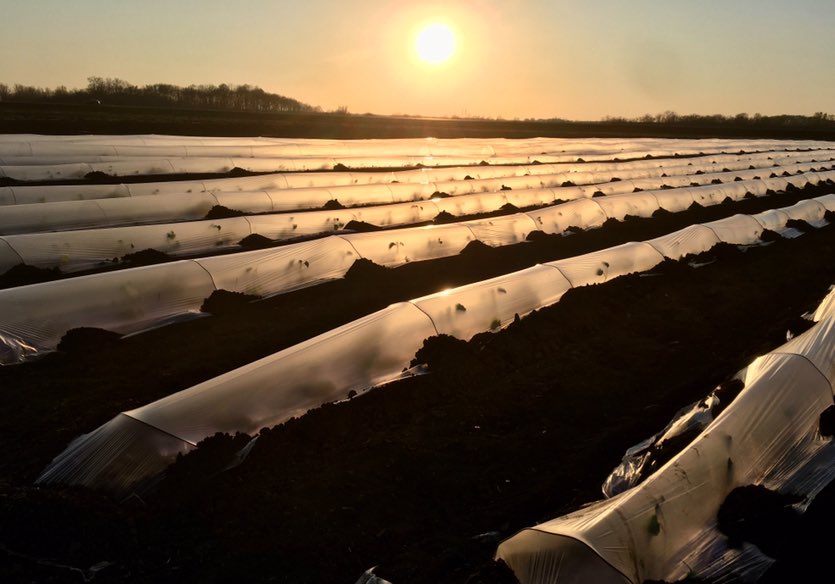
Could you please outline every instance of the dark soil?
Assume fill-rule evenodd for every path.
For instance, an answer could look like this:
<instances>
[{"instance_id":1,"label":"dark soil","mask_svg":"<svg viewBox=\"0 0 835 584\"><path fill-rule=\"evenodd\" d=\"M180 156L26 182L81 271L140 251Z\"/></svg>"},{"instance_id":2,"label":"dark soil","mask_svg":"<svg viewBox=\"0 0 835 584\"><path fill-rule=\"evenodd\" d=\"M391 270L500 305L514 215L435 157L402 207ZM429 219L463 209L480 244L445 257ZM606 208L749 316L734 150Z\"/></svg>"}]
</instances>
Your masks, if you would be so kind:
<instances>
[{"instance_id":1,"label":"dark soil","mask_svg":"<svg viewBox=\"0 0 835 584\"><path fill-rule=\"evenodd\" d=\"M146 249L123 256L118 261L125 267L136 267L168 262L173 259L167 254L155 249Z\"/></svg>"},{"instance_id":2,"label":"dark soil","mask_svg":"<svg viewBox=\"0 0 835 584\"><path fill-rule=\"evenodd\" d=\"M332 210L343 209L346 207L340 203L337 199L332 199L323 204L321 208L327 210Z\"/></svg>"},{"instance_id":3,"label":"dark soil","mask_svg":"<svg viewBox=\"0 0 835 584\"><path fill-rule=\"evenodd\" d=\"M834 574L831 555L832 528L835 517L835 482L828 485L812 502L806 512L790 525L790 537L783 538L786 543L785 547L781 548L775 557L778 561L768 571L761 580L761 584L780 584L788 582L831 582ZM766 527L768 534L774 535L775 525Z\"/></svg>"},{"instance_id":4,"label":"dark soil","mask_svg":"<svg viewBox=\"0 0 835 584\"><path fill-rule=\"evenodd\" d=\"M68 353L77 354L88 351L95 352L112 347L122 336L113 332L97 328L87 327L79 327L81 328L71 329L63 336L58 345L58 350Z\"/></svg>"},{"instance_id":5,"label":"dark soil","mask_svg":"<svg viewBox=\"0 0 835 584\"><path fill-rule=\"evenodd\" d=\"M729 546L739 548L746 541L755 544L765 553L773 558L779 559L797 535L800 513L791 506L803 501L804 497L776 492L761 485L749 485L734 489L720 506L717 517L718 529L727 536Z\"/></svg>"},{"instance_id":6,"label":"dark soil","mask_svg":"<svg viewBox=\"0 0 835 584\"><path fill-rule=\"evenodd\" d=\"M835 436L835 405L831 406L821 413L819 427L820 432L823 437L831 437Z\"/></svg>"},{"instance_id":7,"label":"dark soil","mask_svg":"<svg viewBox=\"0 0 835 584\"><path fill-rule=\"evenodd\" d=\"M208 212L204 218L207 220L212 220L243 216L247 214L245 212L228 208L222 205L214 205Z\"/></svg>"},{"instance_id":8,"label":"dark soil","mask_svg":"<svg viewBox=\"0 0 835 584\"><path fill-rule=\"evenodd\" d=\"M235 314L249 304L255 301L260 300L260 296L228 291L220 289L214 292L202 303L200 311L216 315Z\"/></svg>"},{"instance_id":9,"label":"dark soil","mask_svg":"<svg viewBox=\"0 0 835 584\"><path fill-rule=\"evenodd\" d=\"M629 221L567 237L546 236L537 241L504 248L472 250L461 256L389 270L363 262L343 280L238 307L227 314L166 327L81 354L57 353L37 362L0 370L0 406L16 415L0 420L0 436L7 447L0 455L0 535L3 581L61 581L78 577L53 563L87 568L105 560L114 563L98 572L95 581L232 581L353 582L368 568L394 583L502 581L500 568L489 561L499 540L521 528L558 515L599 497L600 484L628 447L662 426L680 407L701 398L757 356L780 345L797 316L815 307L835 279L835 226L741 252L729 245L699 260L717 260L695 270L685 262L666 262L648 274L623 277L606 284L569 291L557 305L537 312L496 334L484 333L468 343L442 336L428 341L417 357L429 363L431 374L401 381L262 432L242 465L234 454L247 438L215 437L176 465L154 494L120 503L84 490L30 487L39 470L73 438L123 411L230 369L389 303L528 265L670 230L669 218ZM719 208L693 209L690 220Z\"/></svg>"},{"instance_id":10,"label":"dark soil","mask_svg":"<svg viewBox=\"0 0 835 584\"><path fill-rule=\"evenodd\" d=\"M22 263L14 266L0 276L0 289L14 287L48 281L56 279L61 275L60 270L53 268L49 269L36 267Z\"/></svg>"},{"instance_id":11,"label":"dark soil","mask_svg":"<svg viewBox=\"0 0 835 584\"><path fill-rule=\"evenodd\" d=\"M459 221L457 217L446 211L442 211L433 219L433 223L437 225L453 223Z\"/></svg>"},{"instance_id":12,"label":"dark soil","mask_svg":"<svg viewBox=\"0 0 835 584\"><path fill-rule=\"evenodd\" d=\"M793 228L804 233L808 232L814 229L814 227L804 220L798 219L789 219L786 223L786 228Z\"/></svg>"},{"instance_id":13,"label":"dark soil","mask_svg":"<svg viewBox=\"0 0 835 584\"><path fill-rule=\"evenodd\" d=\"M247 250L263 249L276 246L276 242L273 240L259 234L252 234L242 239L239 243L240 246Z\"/></svg>"},{"instance_id":14,"label":"dark soil","mask_svg":"<svg viewBox=\"0 0 835 584\"><path fill-rule=\"evenodd\" d=\"M344 231L363 232L368 232L377 231L381 230L381 227L368 223L363 221L351 220L344 227Z\"/></svg>"}]
</instances>

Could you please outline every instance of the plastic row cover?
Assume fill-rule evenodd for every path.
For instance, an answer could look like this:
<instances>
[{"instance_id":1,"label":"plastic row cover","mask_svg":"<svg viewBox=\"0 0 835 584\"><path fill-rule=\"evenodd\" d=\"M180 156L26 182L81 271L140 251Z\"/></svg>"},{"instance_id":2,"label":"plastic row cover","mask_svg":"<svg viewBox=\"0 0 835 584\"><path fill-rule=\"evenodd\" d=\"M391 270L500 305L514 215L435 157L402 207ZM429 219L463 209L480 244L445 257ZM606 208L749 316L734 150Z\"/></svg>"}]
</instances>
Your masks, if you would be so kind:
<instances>
[{"instance_id":1,"label":"plastic row cover","mask_svg":"<svg viewBox=\"0 0 835 584\"><path fill-rule=\"evenodd\" d=\"M133 224L194 220L204 217L213 206L219 205L245 213L268 213L322 207L329 201L341 199L342 204L352 206L424 200L434 193L435 185L403 184L381 184L356 187L307 188L273 191L253 191L234 193L197 193L163 197L137 197L22 205L0 208L0 234L7 235L57 230L88 229ZM735 200L749 192L759 196L770 190L784 190L789 183L800 188L808 183L835 178L833 171L792 175L788 178L768 178L752 184L750 180L736 180L756 176L752 170L724 173L689 175L672 181L670 177L649 178L641 180L622 180L609 183L570 187L524 189L519 191L499 190L502 185L495 185L497 192L471 196L433 199L439 211L460 215L496 210L506 203L523 207L593 196L599 192L615 194L678 184L710 184L716 181L729 181L720 190L713 188L701 192L714 193L723 199L728 196ZM785 167L795 173L809 169L805 164ZM696 199L699 204L711 204L702 200Z\"/></svg>"},{"instance_id":2,"label":"plastic row cover","mask_svg":"<svg viewBox=\"0 0 835 584\"><path fill-rule=\"evenodd\" d=\"M519 176L561 174L575 184L581 182L578 174L593 173L596 178L591 182L599 182L629 172L632 177L689 174L719 170L741 170L753 166L772 166L776 163L784 166L799 163L819 163L826 166L835 154L834 150L809 152L768 152L745 155L713 155L685 160L674 158L643 160L624 162L576 163L505 166L472 166L445 168L427 168L390 172L344 172L277 174L195 181L174 181L110 185L69 185L8 187L0 188L0 205L21 204L167 194L211 192L231 192L305 188L324 188L355 185L414 183L427 185L452 181L494 179ZM343 193L336 191L335 199Z\"/></svg>"},{"instance_id":3,"label":"plastic row cover","mask_svg":"<svg viewBox=\"0 0 835 584\"><path fill-rule=\"evenodd\" d=\"M469 167L478 164L476 159L446 157L422 158L390 158L342 158L338 159L322 158L290 159L198 159L194 158L174 159L120 159L109 162L73 163L53 165L30 165L0 166L0 171L6 177L23 182L83 180L91 173L103 173L113 177L178 174L228 173L236 169L257 173L304 172L335 169L340 167L359 169L402 167L462 166ZM495 165L523 165L531 163L530 157L508 156L490 159ZM556 163L569 162L570 158L555 156L539 156L537 162ZM788 162L793 159L787 158L783 162Z\"/></svg>"},{"instance_id":4,"label":"plastic row cover","mask_svg":"<svg viewBox=\"0 0 835 584\"><path fill-rule=\"evenodd\" d=\"M477 147L478 153L472 147L440 149L442 154L396 154L396 140L391 144L381 144L371 149L363 148L363 144L346 142L332 143L325 149L332 154L323 154L320 147L312 146L307 154L295 155L291 153L273 157L217 157L158 154L166 148L139 148L150 156L124 156L115 154L114 147L106 148L101 162L94 161L53 163L63 158L48 154L42 160L51 164L34 164L28 159L25 164L0 164L0 175L22 181L82 180L90 173L104 173L110 176L155 175L200 173L227 173L237 168L252 172L289 172L327 170L339 167L352 168L386 168L412 166L436 166L475 165L487 159L496 164L560 163L581 160L576 154L556 154L552 147L541 152L521 144L498 155L489 143ZM604 160L620 155L633 156L668 156L670 147L676 143L667 141L662 148L648 150L640 146L619 149L597 148L587 142L584 148L587 155L600 157ZM74 161L89 149L81 145L64 143L57 147ZM37 146L28 145L30 152L46 146L42 142ZM682 149L685 153L695 153L703 151L686 147ZM16 156L8 162L20 162ZM94 145L93 150L101 148Z\"/></svg>"},{"instance_id":5,"label":"plastic row cover","mask_svg":"<svg viewBox=\"0 0 835 584\"><path fill-rule=\"evenodd\" d=\"M234 246L249 235L256 234L275 240L284 240L333 233L344 228L351 221L360 221L379 226L398 226L430 221L441 211L432 201L421 202L312 212L260 215L188 222L14 235L0 237L0 274L20 262L43 268L60 267L62 271L69 272L91 268L141 250L152 249L174 256L208 253Z\"/></svg>"},{"instance_id":6,"label":"plastic row cover","mask_svg":"<svg viewBox=\"0 0 835 584\"><path fill-rule=\"evenodd\" d=\"M337 236L270 249L191 260L206 272L213 287L192 289L189 278L171 280L169 272L189 263L182 261L15 288L0 291L0 334L6 350L0 362L9 363L26 359L41 351L53 349L68 330L82 326L105 328L121 333L135 332L151 325L144 311L134 306L145 301L124 292L135 289L147 290L151 298L158 289L165 290L163 297L172 299L155 307L154 316L160 320L196 313L205 298L216 288L265 296L343 276L357 258L365 258L386 266L455 255L463 250L469 242L480 238L489 245L507 245L523 241L531 231L538 229L548 233L561 233L571 226L586 228L601 225L609 216L621 218L630 212L648 216L661 205L651 206L655 193L633 193L608 197L605 209L596 199L576 201L533 212L462 223ZM739 244L755 243L764 226L752 217L738 215L704 225L716 239ZM657 248L662 254L687 253L683 247L695 234L690 233L684 241L662 241ZM819 203L803 207L810 222L822 220L825 207ZM0 247L7 261L16 261L14 249ZM182 234L185 240L208 237L203 231ZM721 184L703 188L719 188Z\"/></svg>"},{"instance_id":7,"label":"plastic row cover","mask_svg":"<svg viewBox=\"0 0 835 584\"><path fill-rule=\"evenodd\" d=\"M321 404L345 397L349 393L398 376L427 337L442 332L467 340L477 332L499 328L519 316L555 302L571 287L599 283L623 274L651 269L665 258L649 242L628 244L531 268L393 306L191 388L123 414L156 429L166 448L159 450L156 439L137 442L133 427L125 429L117 421L77 440L44 471L38 482L63 482L126 491L146 476L137 476L137 467L154 472L161 470L174 459L170 453L187 449L216 431L256 433L260 428L280 423ZM624 543L610 537L604 549L625 550ZM783 401L776 406L770 404L764 407L793 412ZM181 440L180 448L172 448L172 436ZM604 524L600 531L604 535L614 530ZM701 251L701 241L695 240L693 251ZM654 508L638 506L641 513Z\"/></svg>"},{"instance_id":8,"label":"plastic row cover","mask_svg":"<svg viewBox=\"0 0 835 584\"><path fill-rule=\"evenodd\" d=\"M582 140L539 138L522 140L500 139L388 139L344 141L313 139L237 138L219 138L172 136L77 136L58 137L30 135L6 135L0 142L0 156L41 158L75 156L173 157L262 157L369 156L389 155L402 156L479 156L483 158L520 153L535 154L597 155L606 154L652 153L665 147L679 154L695 154L710 149L723 149L728 152L755 147L764 150L785 147L786 141L655 139L612 139ZM797 149L820 148L828 143L812 141L794 141L787 143Z\"/></svg>"},{"instance_id":9,"label":"plastic row cover","mask_svg":"<svg viewBox=\"0 0 835 584\"><path fill-rule=\"evenodd\" d=\"M689 577L723 581L739 578L743 581L755 581L772 562L751 546L733 550L716 527L718 509L731 489L757 483L769 488L806 496L808 502L835 477L835 449L830 441L821 439L818 428L820 413L832 406L835 375L835 319L828 314L815 327L768 355L756 359L744 373L745 390L689 446L641 484L613 498L523 531L499 545L497 556L505 561L523 584L545 582L636 583L648 580L675 581Z\"/></svg>"},{"instance_id":10,"label":"plastic row cover","mask_svg":"<svg viewBox=\"0 0 835 584\"><path fill-rule=\"evenodd\" d=\"M109 162L94 162L41 165L0 165L0 175L19 181L28 182L67 180L81 180L91 173L102 173L115 177L199 173L228 173L237 168L250 172L297 172L329 170L340 167L360 169L429 166L464 166L477 164L484 158L411 156L407 157L382 156L378 157L298 158L127 158ZM497 165L532 163L533 157L522 155L489 158ZM573 157L563 156L537 155L535 160L553 163L570 161Z\"/></svg>"},{"instance_id":11,"label":"plastic row cover","mask_svg":"<svg viewBox=\"0 0 835 584\"><path fill-rule=\"evenodd\" d=\"M387 227L430 221L443 211L456 215L496 211L508 203L520 207L547 204L559 199L586 193L565 189L533 189L461 196L428 201L288 214L274 214L237 218L34 234L10 235L0 239L10 251L0 254L0 273L21 262L44 268L59 267L64 271L86 269L140 250L153 249L172 255L185 255L216 250L221 247L234 245L249 235L256 233L274 240L290 239L339 231L351 221L362 221L376 226ZM621 219L626 215L648 216L660 206L671 211L685 210L695 199L703 205L717 203L729 195L724 190L735 189L735 200L749 191L766 192L763 186L740 182L721 188L709 183L718 175L707 174L681 177L686 185L693 178L709 185L695 193L715 193L709 201L707 196L683 196L688 190L669 190L620 198L597 199L593 207L601 221L580 218L567 221L561 228L545 229L550 232L559 232L570 225L588 227L597 225L608 217ZM17 221L21 229L39 219L47 221L43 213L53 208L55 219L72 226L99 222L103 213L109 212L112 219L115 206L135 205L138 211L147 212L153 205L140 206L140 198L108 206L102 202L79 202L72 205L79 212L88 210L87 216L72 215L66 205L16 207L5 215L8 222ZM276 206L274 201L262 193L250 193L245 197L239 194L214 196L231 205L230 199L246 200L244 207L254 208ZM619 181L598 187L611 192L631 192L638 181ZM642 181L643 186L658 186L668 178ZM212 201L208 199L193 211L198 213ZM24 210L31 212L28 221L21 219ZM325 189L322 199L327 200L328 193ZM494 246L492 238L484 242ZM631 200L631 205L617 202ZM181 200L173 197L169 203Z\"/></svg>"}]
</instances>

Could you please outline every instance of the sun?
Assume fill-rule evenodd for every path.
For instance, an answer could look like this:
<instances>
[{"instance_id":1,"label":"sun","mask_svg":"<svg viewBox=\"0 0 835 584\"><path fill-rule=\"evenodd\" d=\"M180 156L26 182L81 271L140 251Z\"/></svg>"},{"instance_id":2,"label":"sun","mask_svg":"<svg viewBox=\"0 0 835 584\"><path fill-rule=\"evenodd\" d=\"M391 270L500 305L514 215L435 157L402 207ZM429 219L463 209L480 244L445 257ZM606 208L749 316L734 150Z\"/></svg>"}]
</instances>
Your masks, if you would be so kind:
<instances>
[{"instance_id":1,"label":"sun","mask_svg":"<svg viewBox=\"0 0 835 584\"><path fill-rule=\"evenodd\" d=\"M420 59L425 62L432 65L439 65L449 60L455 52L456 44L455 35L447 24L439 23L433 23L423 27L418 33L415 39L415 50Z\"/></svg>"}]
</instances>

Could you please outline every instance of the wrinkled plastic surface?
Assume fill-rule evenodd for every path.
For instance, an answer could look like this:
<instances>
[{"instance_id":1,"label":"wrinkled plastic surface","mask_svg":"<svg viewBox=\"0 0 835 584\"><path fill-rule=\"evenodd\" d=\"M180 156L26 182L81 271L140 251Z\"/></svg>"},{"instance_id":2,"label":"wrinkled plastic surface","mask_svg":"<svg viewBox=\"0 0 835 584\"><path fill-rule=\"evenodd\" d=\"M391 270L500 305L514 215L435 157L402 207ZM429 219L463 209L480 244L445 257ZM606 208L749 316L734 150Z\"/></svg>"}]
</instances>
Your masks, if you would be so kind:
<instances>
[{"instance_id":1,"label":"wrinkled plastic surface","mask_svg":"<svg viewBox=\"0 0 835 584\"><path fill-rule=\"evenodd\" d=\"M391 307L236 370L127 413L164 433L192 444L217 432L255 432L261 427L281 422L319 404L344 398L350 390L359 390L400 374L426 337L445 332L466 339L481 331L494 330L535 309L556 302L569 287L603 282L620 275L650 269L664 259L649 243L631 243L590 254L534 267L493 279L442 292ZM100 456L78 447L74 456L60 455L46 471L40 480L75 483L75 477L121 477L120 469L127 461L117 454L110 456L111 448L105 437L100 435L88 448L103 451ZM649 551L633 552L627 537L632 527L617 532L617 519L608 518L601 529L606 539L596 551L618 570L634 580L638 572L628 560L633 553L645 553L654 558L681 548L681 540L664 540L662 544L641 540ZM823 384L830 403L833 397L829 383L809 361L794 356L813 371L795 367L787 375L811 391ZM796 410L769 393L765 399L781 408L774 423L787 423ZM700 485L715 480L714 469L705 472L694 462L686 467ZM595 541L597 531L577 535L589 515L583 515L579 525L564 533L581 541ZM648 575L667 573L667 556L645 570ZM164 467L171 459L140 462L146 468ZM618 501L654 482L652 477L642 485L610 501ZM539 555L535 559L505 560L513 566L540 561ZM740 435L755 436L759 430L744 424ZM822 361L827 354L806 350L813 360ZM149 457L165 458L167 454L141 450ZM640 502L635 513L645 511L645 502ZM552 565L555 556L549 556L542 565ZM733 456L747 456L752 453L744 449ZM724 420L738 398L718 421ZM676 514L681 510L674 506L667 513ZM120 490L133 484L126 480ZM131 469L131 480L139 481ZM774 413L768 409L757 416ZM651 520L643 514L639 521ZM749 377L756 370L749 367Z\"/></svg>"},{"instance_id":2,"label":"wrinkled plastic surface","mask_svg":"<svg viewBox=\"0 0 835 584\"><path fill-rule=\"evenodd\" d=\"M522 582L586 582L606 564L635 584L648 579L675 581L690 576L723 580L732 577L750 581L762 574L772 561L748 544L740 550L728 548L727 539L716 529L718 508L730 491L739 486L754 484L812 497L835 477L835 450L830 440L822 440L818 431L819 415L833 403L832 383L835 370L832 316L828 316L816 326L768 355L756 359L744 372L745 390L688 446L644 482L608 500L531 528L538 534L534 543L526 530L502 543L496 554L512 568ZM586 548L577 551L576 556L564 547L567 537L584 543ZM553 571L558 565L572 565L572 570Z\"/></svg>"},{"instance_id":3,"label":"wrinkled plastic surface","mask_svg":"<svg viewBox=\"0 0 835 584\"><path fill-rule=\"evenodd\" d=\"M471 242L482 236L488 245L508 245L524 239L534 226L549 233L572 226L589 227L603 223L602 209L593 199L568 203L530 213L454 224L349 234L263 250L192 260L206 272L193 277L171 278L172 263L88 276L78 282L71 279L0 291L0 335L7 340L4 363L15 362L54 348L65 331L82 326L93 326L121 332L141 330L183 314L196 313L203 301L215 288L268 296L344 276L355 260L363 257L386 267L458 254ZM633 243L615 248L549 264L562 272L573 286L600 283L622 274L649 269L667 257L677 259L687 254L705 252L716 243L749 244L757 242L765 226L752 216L739 215L689 228L642 243ZM173 251L190 240L202 245L228 238L228 242L244 234L244 219L236 219L239 231L213 228L214 222L189 224L154 235ZM121 293L122 280L130 281L133 289L166 290L154 307L144 296ZM793 214L811 219L822 216L825 206L812 200L791 207ZM61 257L81 257L95 253L88 248L73 249L64 245ZM787 210L778 210L769 216L768 227L781 229L775 221L790 217ZM28 257L46 266L46 261L34 251L27 251ZM0 259L16 263L16 257L7 249ZM18 351L11 346L38 347L37 351ZM643 192L617 198L636 196L646 202ZM576 224L588 219L589 225Z\"/></svg>"},{"instance_id":4,"label":"wrinkled plastic surface","mask_svg":"<svg viewBox=\"0 0 835 584\"><path fill-rule=\"evenodd\" d=\"M255 233L277 241L343 232L352 220L376 226L399 226L430 221L443 211L457 215L497 210L512 200L519 206L541 204L547 192L547 203L558 199L552 189L534 189L494 193L461 195L456 197L329 210L273 213L236 218L198 221L215 203L249 213L271 212L279 206L269 192L221 192L171 196L163 199L148 196L124 199L83 201L0 208L0 231L11 233L0 240L5 241L0 250L0 273L21 262L44 268L59 267L64 273L87 269L137 251L152 249L176 256L210 253L237 244L247 236ZM571 227L589 228L600 225L607 219L622 219L628 216L648 217L660 208L672 212L684 210L694 203L694 191L703 205L717 204L725 199L727 185L709 185L697 188L683 188L611 195L606 197L576 200L525 213L536 223L537 229L550 233L560 233ZM520 216L512 220L471 221L466 224L489 245L504 245L522 240L531 230ZM819 223L826 206L818 203L800 202L789 211L790 217ZM131 222L152 223L173 214L191 221L120 227L106 227ZM760 223L765 228L779 230L779 220L767 211ZM754 189L756 181L741 181L737 195ZM312 189L322 192L320 204L333 199L327 189ZM54 233L36 233L57 227L74 230ZM715 175L693 175L686 178L701 178ZM385 189L401 185L376 185ZM311 189L301 189L308 198ZM751 241L751 235L739 241Z\"/></svg>"}]
</instances>

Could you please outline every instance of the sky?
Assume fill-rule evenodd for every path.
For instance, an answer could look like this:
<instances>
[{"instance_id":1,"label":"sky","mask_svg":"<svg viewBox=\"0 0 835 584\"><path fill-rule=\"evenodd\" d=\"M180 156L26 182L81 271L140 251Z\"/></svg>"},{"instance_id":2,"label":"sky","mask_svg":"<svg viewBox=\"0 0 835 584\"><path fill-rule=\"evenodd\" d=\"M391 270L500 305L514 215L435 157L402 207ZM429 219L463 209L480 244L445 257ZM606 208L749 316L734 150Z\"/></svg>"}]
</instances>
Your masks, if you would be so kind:
<instances>
[{"instance_id":1,"label":"sky","mask_svg":"<svg viewBox=\"0 0 835 584\"><path fill-rule=\"evenodd\" d=\"M671 110L682 114L789 114L835 113L835 1L823 0L483 0L432 2L401 0L220 0L0 0L0 83L73 88L85 87L89 76L120 78L135 84L249 84L330 110L344 107L355 113L595 120L610 116L634 117ZM414 50L415 37L423 25L443 22L455 33L456 51L448 61L434 65L421 61Z\"/></svg>"}]
</instances>

